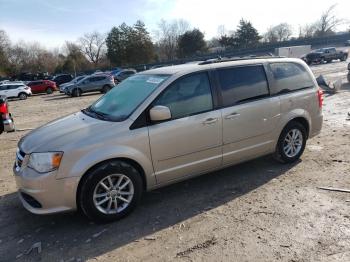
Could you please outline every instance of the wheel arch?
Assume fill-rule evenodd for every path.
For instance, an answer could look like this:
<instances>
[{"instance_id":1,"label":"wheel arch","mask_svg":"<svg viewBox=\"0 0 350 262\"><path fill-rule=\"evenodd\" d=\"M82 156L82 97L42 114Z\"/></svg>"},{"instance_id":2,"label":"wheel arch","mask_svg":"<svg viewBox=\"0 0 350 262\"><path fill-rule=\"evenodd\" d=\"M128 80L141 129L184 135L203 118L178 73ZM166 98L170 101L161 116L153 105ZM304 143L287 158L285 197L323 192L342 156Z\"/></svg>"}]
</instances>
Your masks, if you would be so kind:
<instances>
[{"instance_id":1,"label":"wheel arch","mask_svg":"<svg viewBox=\"0 0 350 262\"><path fill-rule=\"evenodd\" d=\"M78 186L76 192L76 204L78 209L80 209L79 198L79 197L83 183L87 178L90 172L90 171L103 165L108 162L113 161L122 161L127 163L133 166L140 173L143 184L143 190L146 191L147 189L147 181L145 172L142 166L136 161L132 159L125 157L116 157L118 158L113 158L107 159L95 164L88 169L82 176L79 181Z\"/></svg>"},{"instance_id":2,"label":"wheel arch","mask_svg":"<svg viewBox=\"0 0 350 262\"><path fill-rule=\"evenodd\" d=\"M307 119L303 117L297 117L292 119L284 126L286 126L291 122L297 122L304 126L304 127L306 130L307 138L309 137L310 133L310 125Z\"/></svg>"}]
</instances>

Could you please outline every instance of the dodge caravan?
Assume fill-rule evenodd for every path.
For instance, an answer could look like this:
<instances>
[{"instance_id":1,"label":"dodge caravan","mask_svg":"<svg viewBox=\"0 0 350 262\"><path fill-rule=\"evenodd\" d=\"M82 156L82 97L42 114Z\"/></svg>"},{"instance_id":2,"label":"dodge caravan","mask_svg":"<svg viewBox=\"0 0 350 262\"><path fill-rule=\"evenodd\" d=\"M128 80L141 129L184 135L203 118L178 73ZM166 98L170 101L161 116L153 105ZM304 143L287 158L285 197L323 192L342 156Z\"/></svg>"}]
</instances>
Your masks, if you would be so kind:
<instances>
[{"instance_id":1,"label":"dodge caravan","mask_svg":"<svg viewBox=\"0 0 350 262\"><path fill-rule=\"evenodd\" d=\"M154 69L130 76L86 109L50 123L31 132L19 141L14 171L19 193L19 197L25 208L36 214L45 214L75 210L79 210L92 220L105 222L119 219L132 211L142 196L143 192L266 155L272 154L281 162L290 163L300 159L308 139L320 133L322 122L322 94L309 67L301 59L277 58L256 58L252 59L221 59Z\"/></svg>"}]
</instances>

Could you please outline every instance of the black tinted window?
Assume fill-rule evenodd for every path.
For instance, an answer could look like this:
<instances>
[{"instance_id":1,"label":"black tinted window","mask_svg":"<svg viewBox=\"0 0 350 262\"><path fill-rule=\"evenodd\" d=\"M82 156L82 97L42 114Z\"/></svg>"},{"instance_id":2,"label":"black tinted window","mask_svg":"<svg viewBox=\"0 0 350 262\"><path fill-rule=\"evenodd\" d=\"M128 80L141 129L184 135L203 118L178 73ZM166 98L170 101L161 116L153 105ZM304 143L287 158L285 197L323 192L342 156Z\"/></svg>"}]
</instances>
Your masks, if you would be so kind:
<instances>
[{"instance_id":1,"label":"black tinted window","mask_svg":"<svg viewBox=\"0 0 350 262\"><path fill-rule=\"evenodd\" d=\"M313 87L314 83L312 79L306 69L302 65L294 63L271 63L270 66L277 84L278 92L288 92L306 88L309 87Z\"/></svg>"},{"instance_id":2,"label":"black tinted window","mask_svg":"<svg viewBox=\"0 0 350 262\"><path fill-rule=\"evenodd\" d=\"M161 105L166 106L170 109L173 119L181 118L184 117L212 110L213 106L211 90L209 81L207 73L200 73L181 78L176 81L167 88L155 101L154 105Z\"/></svg>"},{"instance_id":3,"label":"black tinted window","mask_svg":"<svg viewBox=\"0 0 350 262\"><path fill-rule=\"evenodd\" d=\"M248 66L231 68L219 69L218 70L219 79L221 87L224 106L229 106L237 103L255 99L263 97L269 95L268 86L263 66Z\"/></svg>"},{"instance_id":4,"label":"black tinted window","mask_svg":"<svg viewBox=\"0 0 350 262\"><path fill-rule=\"evenodd\" d=\"M8 85L7 88L8 90L15 89L16 89L22 85Z\"/></svg>"}]
</instances>

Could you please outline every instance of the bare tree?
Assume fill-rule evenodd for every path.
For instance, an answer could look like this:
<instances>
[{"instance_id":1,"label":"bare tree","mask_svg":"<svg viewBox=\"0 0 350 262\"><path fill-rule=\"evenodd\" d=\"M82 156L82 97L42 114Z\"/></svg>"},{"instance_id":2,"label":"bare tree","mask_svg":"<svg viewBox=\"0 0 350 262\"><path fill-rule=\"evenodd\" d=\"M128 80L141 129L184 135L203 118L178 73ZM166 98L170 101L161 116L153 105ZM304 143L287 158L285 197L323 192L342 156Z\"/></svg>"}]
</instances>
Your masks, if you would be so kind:
<instances>
[{"instance_id":1,"label":"bare tree","mask_svg":"<svg viewBox=\"0 0 350 262\"><path fill-rule=\"evenodd\" d=\"M7 34L4 30L0 30L0 49L5 51L6 50L10 47L10 42L9 38Z\"/></svg>"},{"instance_id":2,"label":"bare tree","mask_svg":"<svg viewBox=\"0 0 350 262\"><path fill-rule=\"evenodd\" d=\"M0 74L4 73L5 70L6 72L6 68L8 65L8 51L10 47L10 41L5 31L4 30L0 30Z\"/></svg>"},{"instance_id":3,"label":"bare tree","mask_svg":"<svg viewBox=\"0 0 350 262\"><path fill-rule=\"evenodd\" d=\"M315 33L317 29L316 30L316 25L314 24L307 24L304 26L300 26L299 29L299 38L310 38L314 37Z\"/></svg>"},{"instance_id":4,"label":"bare tree","mask_svg":"<svg viewBox=\"0 0 350 262\"><path fill-rule=\"evenodd\" d=\"M105 35L102 34L96 31L91 33L87 33L82 37L78 40L81 50L88 58L94 65L96 67L101 60L104 55L106 50L105 45Z\"/></svg>"},{"instance_id":5,"label":"bare tree","mask_svg":"<svg viewBox=\"0 0 350 262\"><path fill-rule=\"evenodd\" d=\"M156 31L156 35L158 39L157 44L160 55L160 57L170 60L175 59L176 57L178 46L178 42L179 36L183 34L188 31L190 27L188 22L182 19L169 22L162 19L158 25L158 30Z\"/></svg>"},{"instance_id":6,"label":"bare tree","mask_svg":"<svg viewBox=\"0 0 350 262\"><path fill-rule=\"evenodd\" d=\"M267 42L280 42L289 40L293 32L291 25L290 25L286 23L282 23L275 26L270 27L264 37L264 40Z\"/></svg>"},{"instance_id":7,"label":"bare tree","mask_svg":"<svg viewBox=\"0 0 350 262\"><path fill-rule=\"evenodd\" d=\"M315 32L317 36L325 36L331 34L333 34L337 27L345 22L345 20L337 17L335 13L336 4L330 6L321 16L319 20L315 23L316 31L317 32Z\"/></svg>"}]
</instances>

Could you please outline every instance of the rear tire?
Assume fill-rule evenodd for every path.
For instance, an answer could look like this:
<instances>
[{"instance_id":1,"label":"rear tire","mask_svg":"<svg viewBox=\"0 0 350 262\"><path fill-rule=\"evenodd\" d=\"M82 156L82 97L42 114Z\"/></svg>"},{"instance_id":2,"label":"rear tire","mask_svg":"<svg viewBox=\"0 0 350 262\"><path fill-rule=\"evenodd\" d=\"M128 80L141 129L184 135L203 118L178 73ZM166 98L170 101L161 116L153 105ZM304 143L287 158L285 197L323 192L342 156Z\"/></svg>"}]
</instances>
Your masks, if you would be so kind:
<instances>
[{"instance_id":1,"label":"rear tire","mask_svg":"<svg viewBox=\"0 0 350 262\"><path fill-rule=\"evenodd\" d=\"M348 57L346 54L344 55L343 56L340 60L342 61L346 61Z\"/></svg>"},{"instance_id":2,"label":"rear tire","mask_svg":"<svg viewBox=\"0 0 350 262\"><path fill-rule=\"evenodd\" d=\"M291 121L282 131L277 144L275 153L274 158L278 161L284 163L292 163L297 161L303 153L306 145L307 135L306 128L300 123L295 121Z\"/></svg>"},{"instance_id":3,"label":"rear tire","mask_svg":"<svg viewBox=\"0 0 350 262\"><path fill-rule=\"evenodd\" d=\"M118 220L124 217L134 210L142 196L143 186L141 175L136 168L126 162L117 160L112 160L102 164L90 171L82 181L77 198L78 205L81 211L91 220L98 223L104 223Z\"/></svg>"},{"instance_id":4,"label":"rear tire","mask_svg":"<svg viewBox=\"0 0 350 262\"><path fill-rule=\"evenodd\" d=\"M50 87L46 89L46 93L48 94L52 94L53 93L53 89Z\"/></svg>"},{"instance_id":5,"label":"rear tire","mask_svg":"<svg viewBox=\"0 0 350 262\"><path fill-rule=\"evenodd\" d=\"M18 96L19 99L22 100L26 100L27 98L27 94L25 93L20 93Z\"/></svg>"}]
</instances>

